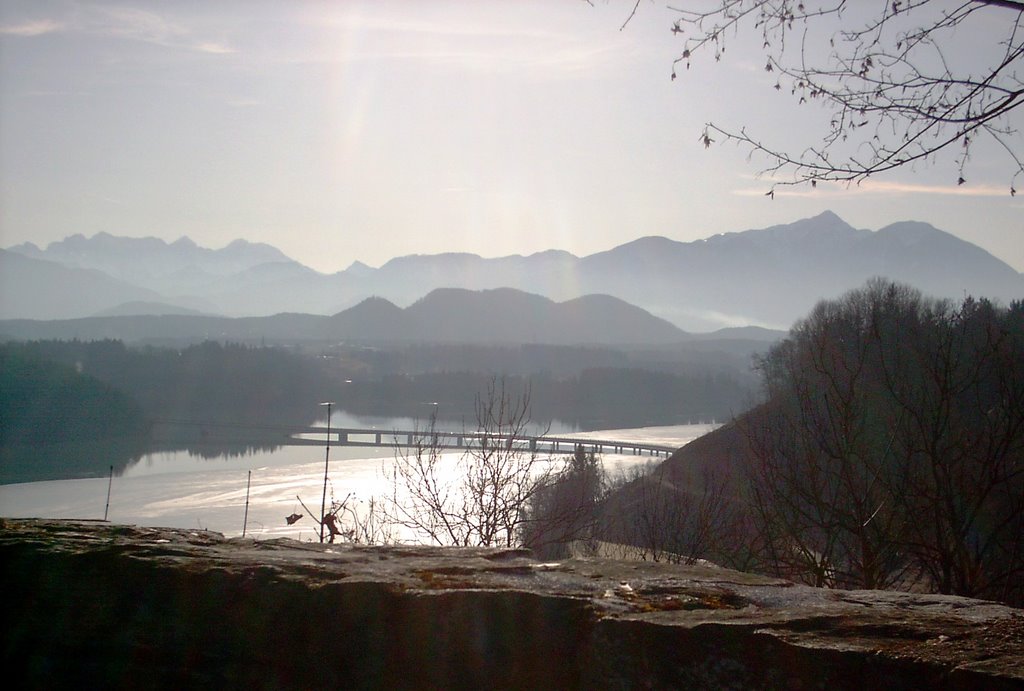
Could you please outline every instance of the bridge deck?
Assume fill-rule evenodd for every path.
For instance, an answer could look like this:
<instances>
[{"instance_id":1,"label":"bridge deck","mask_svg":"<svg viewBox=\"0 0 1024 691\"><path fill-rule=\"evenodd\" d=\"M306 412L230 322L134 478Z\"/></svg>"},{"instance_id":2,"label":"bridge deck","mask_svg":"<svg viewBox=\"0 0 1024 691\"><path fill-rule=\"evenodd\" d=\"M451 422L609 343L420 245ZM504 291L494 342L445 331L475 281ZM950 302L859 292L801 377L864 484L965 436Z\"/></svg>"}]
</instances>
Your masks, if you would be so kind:
<instances>
[{"instance_id":1,"label":"bridge deck","mask_svg":"<svg viewBox=\"0 0 1024 691\"><path fill-rule=\"evenodd\" d=\"M434 443L441 449L450 450L478 448L485 444L511 445L519 450L544 454L572 453L578 445L592 452L634 455L669 456L678 449L674 446L629 441L546 435L514 437L469 431L386 430L371 428L339 428L331 427L329 431L331 446L402 448L413 448ZM274 426L239 423L209 423L185 420L153 420L159 425L196 427L204 432L215 430L219 438L228 433L243 440L251 434L281 446L325 446L328 436L328 427Z\"/></svg>"},{"instance_id":2,"label":"bridge deck","mask_svg":"<svg viewBox=\"0 0 1024 691\"><path fill-rule=\"evenodd\" d=\"M520 450L539 453L572 453L578 445L596 453L607 453L660 456L670 456L678 447L642 442L547 435L514 437L478 432L464 432L409 430L382 431L378 429L330 428L331 445L351 446L407 448L436 443L440 449L464 449L479 448L485 444L512 445ZM291 435L289 444L325 446L328 432L327 428L311 427Z\"/></svg>"}]
</instances>

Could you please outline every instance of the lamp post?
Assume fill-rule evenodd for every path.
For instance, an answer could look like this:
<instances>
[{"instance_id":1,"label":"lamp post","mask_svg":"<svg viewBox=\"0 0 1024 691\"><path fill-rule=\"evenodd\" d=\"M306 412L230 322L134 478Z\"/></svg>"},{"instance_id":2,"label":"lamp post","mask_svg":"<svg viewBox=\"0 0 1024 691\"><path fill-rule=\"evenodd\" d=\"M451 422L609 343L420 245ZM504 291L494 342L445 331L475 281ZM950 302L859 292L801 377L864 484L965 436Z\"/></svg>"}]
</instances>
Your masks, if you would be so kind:
<instances>
[{"instance_id":1,"label":"lamp post","mask_svg":"<svg viewBox=\"0 0 1024 691\"><path fill-rule=\"evenodd\" d=\"M334 402L324 402L319 405L327 407L327 431L325 457L325 469L321 511L319 540L322 544L324 540L324 524L326 505L326 494L328 479L330 440L331 418L331 409Z\"/></svg>"}]
</instances>

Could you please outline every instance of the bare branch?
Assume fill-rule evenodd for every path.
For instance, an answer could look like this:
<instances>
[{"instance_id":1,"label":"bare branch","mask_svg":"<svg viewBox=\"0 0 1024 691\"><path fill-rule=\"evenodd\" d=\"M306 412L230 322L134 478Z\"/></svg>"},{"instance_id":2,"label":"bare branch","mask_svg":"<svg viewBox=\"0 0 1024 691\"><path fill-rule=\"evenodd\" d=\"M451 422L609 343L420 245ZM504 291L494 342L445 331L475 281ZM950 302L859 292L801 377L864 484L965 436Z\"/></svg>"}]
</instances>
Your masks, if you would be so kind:
<instances>
[{"instance_id":1,"label":"bare branch","mask_svg":"<svg viewBox=\"0 0 1024 691\"><path fill-rule=\"evenodd\" d=\"M636 1L629 15L620 27L620 31L624 30L629 23L635 15L640 3L640 0L636 0Z\"/></svg>"},{"instance_id":2,"label":"bare branch","mask_svg":"<svg viewBox=\"0 0 1024 691\"><path fill-rule=\"evenodd\" d=\"M715 62L724 58L728 40L760 40L765 56L765 70L778 75L774 88L781 91L785 84L799 106L816 101L830 114L820 142L793 153L746 132L708 122L701 137L706 147L714 141L738 143L768 160L762 175L788 174L789 179L773 179L770 197L776 185L798 185L828 181L852 183L920 162L934 164L941 153L951 152L959 183L963 184L973 148L980 137L992 139L1006 155L1011 194L1016 193L1014 182L1024 171L1011 117L1024 102L1024 80L1019 73L1024 60L1024 3L1015 1L965 0L960 5L938 7L934 0L900 0L885 3L860 25L850 18L853 10L844 0L805 2L801 0L718 0L710 10L679 9L672 31L684 39L683 51L673 63L673 79L680 64L688 67L697 54L711 50ZM1009 9L1005 33L992 38L1003 54L977 76L947 57L966 33L963 28L977 13ZM827 56L810 49L812 36L817 47L829 43ZM795 54L790 36L795 31L800 34Z\"/></svg>"}]
</instances>

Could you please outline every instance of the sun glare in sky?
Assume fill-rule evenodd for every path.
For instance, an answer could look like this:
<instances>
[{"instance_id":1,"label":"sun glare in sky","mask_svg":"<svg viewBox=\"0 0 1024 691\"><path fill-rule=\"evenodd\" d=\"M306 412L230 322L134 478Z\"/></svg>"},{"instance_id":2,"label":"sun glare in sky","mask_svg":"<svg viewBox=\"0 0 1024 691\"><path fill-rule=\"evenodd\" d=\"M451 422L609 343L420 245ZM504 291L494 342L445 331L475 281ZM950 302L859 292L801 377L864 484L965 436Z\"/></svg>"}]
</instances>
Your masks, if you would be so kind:
<instances>
[{"instance_id":1,"label":"sun glare in sky","mask_svg":"<svg viewBox=\"0 0 1024 691\"><path fill-rule=\"evenodd\" d=\"M702 146L699 135L708 120L736 129L745 126L784 146L800 146L806 133L821 127L822 109L796 106L790 95L774 90L755 41L731 43L728 61L698 60L675 81L669 78L681 42L670 32L675 13L660 3L642 3L627 24L633 2L536 1L430 2L117 2L10 0L0 4L0 247L30 241L42 246L75 233L191 238L203 246L220 247L239 237L273 244L298 261L321 271L338 271L357 260L374 266L404 254L456 251L496 256L560 249L581 255L602 251L645 235L661 235L684 241L797 220L831 209L854 226L875 229L900 220L923 220L987 249L1016 268L1024 271L1024 195L1009 197L1007 174L994 148L977 148L967 184L958 187L956 166L944 159L851 188L832 185L780 191L772 201L763 195L771 183L756 176L763 163L735 146ZM969 57L986 39L964 29L955 49Z\"/></svg>"}]
</instances>

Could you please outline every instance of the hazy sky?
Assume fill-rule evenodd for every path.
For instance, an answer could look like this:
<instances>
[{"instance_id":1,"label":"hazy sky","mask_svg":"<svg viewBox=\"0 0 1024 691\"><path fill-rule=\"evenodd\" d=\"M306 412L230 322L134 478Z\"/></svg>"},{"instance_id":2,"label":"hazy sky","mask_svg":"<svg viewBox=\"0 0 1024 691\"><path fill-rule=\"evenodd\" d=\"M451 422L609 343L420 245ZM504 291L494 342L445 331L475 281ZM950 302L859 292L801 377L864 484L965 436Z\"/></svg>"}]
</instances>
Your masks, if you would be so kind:
<instances>
[{"instance_id":1,"label":"hazy sky","mask_svg":"<svg viewBox=\"0 0 1024 691\"><path fill-rule=\"evenodd\" d=\"M723 63L701 60L674 82L668 79L680 44L669 30L675 14L662 3L642 1L636 16L620 31L634 3L573 0L442 2L210 2L199 0L156 2L5 0L0 4L0 247L31 241L42 246L74 233L191 238L203 246L220 247L239 237L275 244L293 258L322 271L339 271L356 259L375 266L396 255L458 251L497 256L559 248L584 256L650 234L685 240L797 220L830 208L854 226L874 229L899 220L923 220L982 246L1024 271L1024 193L1011 199L1006 162L992 148L978 147L965 186L956 187L957 170L948 159L850 189L828 186L767 199L757 160L731 145L704 148L698 138L706 120L736 128L745 125L771 141L794 145L825 116L818 108L795 109L788 93L775 91L755 41L748 50L733 42ZM962 30L955 51L977 55L994 36L983 27ZM991 22L1012 21L1004 11L993 9Z\"/></svg>"}]
</instances>

